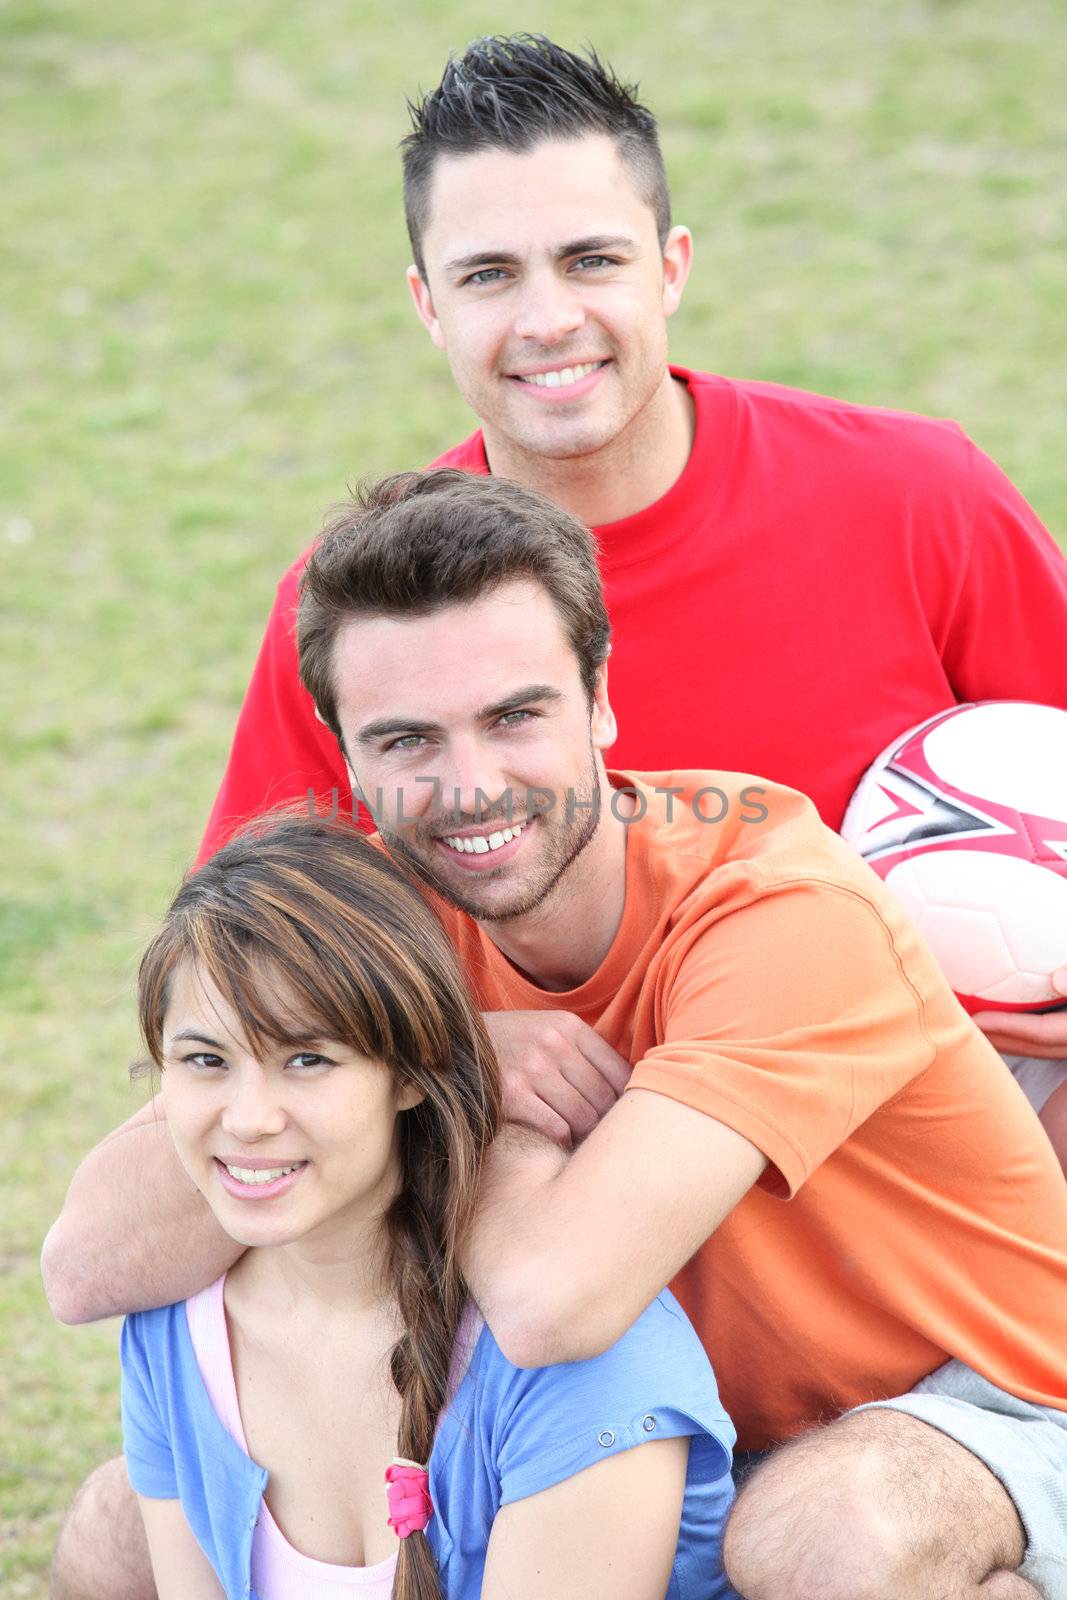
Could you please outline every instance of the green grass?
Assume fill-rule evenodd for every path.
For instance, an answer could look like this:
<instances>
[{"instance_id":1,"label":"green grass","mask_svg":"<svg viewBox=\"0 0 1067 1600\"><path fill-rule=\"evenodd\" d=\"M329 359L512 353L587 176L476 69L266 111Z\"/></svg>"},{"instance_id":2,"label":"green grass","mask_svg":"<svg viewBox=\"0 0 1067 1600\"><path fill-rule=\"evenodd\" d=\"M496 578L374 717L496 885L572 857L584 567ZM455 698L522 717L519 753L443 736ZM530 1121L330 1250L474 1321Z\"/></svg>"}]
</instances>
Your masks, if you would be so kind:
<instances>
[{"instance_id":1,"label":"green grass","mask_svg":"<svg viewBox=\"0 0 1067 1600\"><path fill-rule=\"evenodd\" d=\"M594 43L642 86L661 116L677 216L695 229L699 261L672 339L678 360L958 418L1005 466L1053 528L1067 529L1063 328L1067 317L1067 99L1062 90L1067 14L1057 0L824 1L590 2L576 33L561 2L509 8L368 0L247 3L0 2L0 184L5 211L0 319L0 671L3 675L4 877L0 892L0 1173L0 1589L8 1600L37 1600L61 1511L85 1471L117 1448L115 1325L67 1332L51 1323L37 1283L37 1250L79 1153L144 1097L125 1085L124 1064L135 1051L131 996L136 955L199 838L276 578L351 478L425 461L471 426L442 363L407 309L396 142L404 130L403 96L435 82L447 49L482 31L527 26Z\"/></svg>"}]
</instances>

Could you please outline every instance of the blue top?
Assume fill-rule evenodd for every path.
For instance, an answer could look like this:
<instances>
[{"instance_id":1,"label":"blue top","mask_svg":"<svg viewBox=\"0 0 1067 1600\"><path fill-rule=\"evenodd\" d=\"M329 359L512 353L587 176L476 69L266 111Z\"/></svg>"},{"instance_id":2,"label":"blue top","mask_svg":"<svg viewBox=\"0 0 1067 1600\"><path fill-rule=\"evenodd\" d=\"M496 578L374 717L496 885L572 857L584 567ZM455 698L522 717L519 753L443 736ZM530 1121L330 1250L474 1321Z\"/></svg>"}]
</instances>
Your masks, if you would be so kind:
<instances>
[{"instance_id":1,"label":"blue top","mask_svg":"<svg viewBox=\"0 0 1067 1600\"><path fill-rule=\"evenodd\" d=\"M735 1432L719 1401L712 1369L696 1334L673 1296L665 1290L615 1346L597 1358L580 1363L525 1370L514 1367L501 1353L487 1325L483 1328L455 1397L441 1418L429 1464L430 1490L435 1512L426 1529L448 1600L479 1600L489 1533L498 1508L548 1488L606 1457L659 1438L689 1435L691 1442L680 1535L666 1600L723 1600L732 1594L721 1571L721 1532L733 1492L729 1469ZM121 1343L124 1450L131 1484L140 1495L180 1500L188 1521L230 1600L255 1600L250 1585L252 1536L268 1476L239 1446L216 1415L197 1363L183 1303L127 1317Z\"/></svg>"}]
</instances>

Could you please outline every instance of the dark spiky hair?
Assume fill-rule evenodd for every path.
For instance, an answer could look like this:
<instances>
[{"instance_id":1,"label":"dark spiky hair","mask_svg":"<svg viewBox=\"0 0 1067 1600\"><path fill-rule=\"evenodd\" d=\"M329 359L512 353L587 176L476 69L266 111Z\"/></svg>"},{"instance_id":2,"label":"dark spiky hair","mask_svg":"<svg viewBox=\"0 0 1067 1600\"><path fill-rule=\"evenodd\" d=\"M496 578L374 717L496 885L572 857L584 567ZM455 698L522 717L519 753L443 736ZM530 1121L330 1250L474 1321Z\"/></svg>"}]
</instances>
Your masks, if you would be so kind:
<instances>
[{"instance_id":1,"label":"dark spiky hair","mask_svg":"<svg viewBox=\"0 0 1067 1600\"><path fill-rule=\"evenodd\" d=\"M625 85L590 46L584 56L571 52L540 34L520 33L508 36L489 36L472 41L461 57L450 56L439 87L408 104L413 131L401 141L405 213L414 259L421 274L426 277L421 242L429 217L431 181L437 157L494 148L525 153L546 140L571 140L598 133L613 138L638 190L654 212L661 246L671 227L669 195L654 115L636 99L638 84Z\"/></svg>"}]
</instances>

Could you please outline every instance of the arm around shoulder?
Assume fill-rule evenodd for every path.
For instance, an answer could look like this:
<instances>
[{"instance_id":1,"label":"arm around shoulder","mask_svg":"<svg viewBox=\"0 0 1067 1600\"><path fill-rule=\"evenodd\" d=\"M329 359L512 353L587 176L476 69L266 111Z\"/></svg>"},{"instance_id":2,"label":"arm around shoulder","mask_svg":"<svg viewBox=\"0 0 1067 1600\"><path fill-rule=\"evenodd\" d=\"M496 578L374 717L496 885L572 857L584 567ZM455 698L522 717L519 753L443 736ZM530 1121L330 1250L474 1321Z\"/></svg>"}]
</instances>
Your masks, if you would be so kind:
<instances>
[{"instance_id":1,"label":"arm around shoulder","mask_svg":"<svg viewBox=\"0 0 1067 1600\"><path fill-rule=\"evenodd\" d=\"M180 1164L157 1102L151 1101L91 1150L75 1171L62 1211L44 1241L40 1265L48 1302L58 1321L73 1324L176 1302L210 1284L236 1260L243 1250L222 1230Z\"/></svg>"},{"instance_id":2,"label":"arm around shoulder","mask_svg":"<svg viewBox=\"0 0 1067 1600\"><path fill-rule=\"evenodd\" d=\"M506 1359L522 1368L586 1360L612 1347L760 1177L767 1159L749 1140L713 1118L659 1093L631 1088L568 1161L555 1146L501 1140L491 1153L478 1214L465 1252L465 1271L473 1292Z\"/></svg>"}]
</instances>

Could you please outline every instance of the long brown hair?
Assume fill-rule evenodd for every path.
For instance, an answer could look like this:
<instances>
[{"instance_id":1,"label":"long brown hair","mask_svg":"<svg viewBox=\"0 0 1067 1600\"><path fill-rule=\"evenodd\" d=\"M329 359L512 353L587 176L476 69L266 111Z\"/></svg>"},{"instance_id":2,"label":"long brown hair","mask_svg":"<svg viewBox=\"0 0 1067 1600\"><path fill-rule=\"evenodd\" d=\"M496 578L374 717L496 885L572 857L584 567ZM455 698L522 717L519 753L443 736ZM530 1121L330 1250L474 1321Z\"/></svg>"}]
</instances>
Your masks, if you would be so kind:
<instances>
[{"instance_id":1,"label":"long brown hair","mask_svg":"<svg viewBox=\"0 0 1067 1600\"><path fill-rule=\"evenodd\" d=\"M398 1455L426 1463L446 1396L451 1356L467 1293L457 1251L471 1217L481 1163L499 1120L499 1089L494 1053L480 1016L471 1002L443 929L405 872L350 825L294 816L268 819L230 842L185 881L141 963L139 978L140 1021L150 1056L161 1067L163 1026L175 970L193 961L232 1006L250 1043L306 1044L308 1027L383 1062L424 1097L398 1120L402 1186L387 1215L392 1283L405 1329L391 1355L392 1376L402 1401ZM402 1539L393 1600L441 1600L437 1570L424 1532Z\"/></svg>"}]
</instances>

